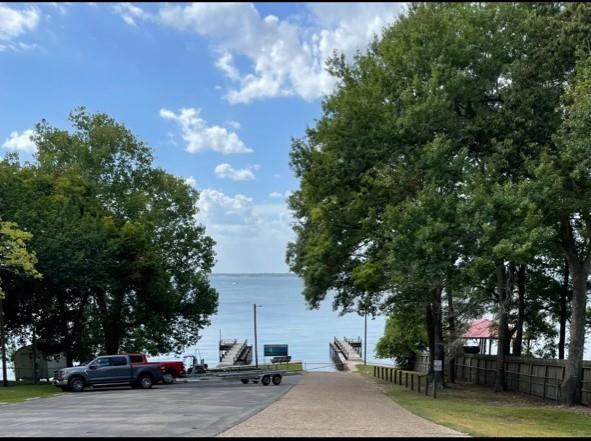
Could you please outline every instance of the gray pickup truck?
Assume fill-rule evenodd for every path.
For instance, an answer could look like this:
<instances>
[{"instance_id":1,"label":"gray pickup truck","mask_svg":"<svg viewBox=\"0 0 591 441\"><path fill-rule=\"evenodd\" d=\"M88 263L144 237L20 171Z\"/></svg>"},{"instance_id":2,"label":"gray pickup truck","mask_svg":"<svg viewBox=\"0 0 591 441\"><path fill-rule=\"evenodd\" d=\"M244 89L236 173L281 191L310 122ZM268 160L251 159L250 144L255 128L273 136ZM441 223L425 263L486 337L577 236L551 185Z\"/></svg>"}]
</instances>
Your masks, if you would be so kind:
<instances>
[{"instance_id":1,"label":"gray pickup truck","mask_svg":"<svg viewBox=\"0 0 591 441\"><path fill-rule=\"evenodd\" d=\"M57 372L53 382L55 386L59 387L63 390L81 392L88 386L117 385L130 385L137 388L148 389L155 383L161 382L163 378L162 372L163 368L159 363L131 364L129 355L108 355L96 358L87 365L72 367L61 369Z\"/></svg>"}]
</instances>

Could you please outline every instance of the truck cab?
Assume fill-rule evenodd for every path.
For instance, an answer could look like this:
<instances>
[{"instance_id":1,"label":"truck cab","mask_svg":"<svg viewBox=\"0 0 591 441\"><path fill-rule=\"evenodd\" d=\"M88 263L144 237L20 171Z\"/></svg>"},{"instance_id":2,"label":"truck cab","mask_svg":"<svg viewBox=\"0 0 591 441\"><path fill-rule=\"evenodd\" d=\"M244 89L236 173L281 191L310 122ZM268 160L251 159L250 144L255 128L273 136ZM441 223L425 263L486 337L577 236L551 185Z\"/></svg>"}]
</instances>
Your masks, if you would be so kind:
<instances>
[{"instance_id":1,"label":"truck cab","mask_svg":"<svg viewBox=\"0 0 591 441\"><path fill-rule=\"evenodd\" d=\"M87 365L60 369L57 374L54 380L54 385L63 389L78 392L82 392L86 386L123 385L128 384L132 386L147 389L151 388L153 384L162 381L162 373L163 367L158 363L140 364L132 363L128 355L117 354L97 357Z\"/></svg>"}]
</instances>

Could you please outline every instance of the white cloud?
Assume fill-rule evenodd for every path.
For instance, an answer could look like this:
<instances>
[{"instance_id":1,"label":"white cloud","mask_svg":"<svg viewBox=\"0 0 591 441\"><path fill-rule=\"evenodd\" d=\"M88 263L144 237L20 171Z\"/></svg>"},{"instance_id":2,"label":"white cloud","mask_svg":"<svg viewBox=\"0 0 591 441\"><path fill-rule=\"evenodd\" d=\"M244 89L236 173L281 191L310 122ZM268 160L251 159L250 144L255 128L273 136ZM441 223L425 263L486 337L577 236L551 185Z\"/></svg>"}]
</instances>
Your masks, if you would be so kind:
<instances>
[{"instance_id":1,"label":"white cloud","mask_svg":"<svg viewBox=\"0 0 591 441\"><path fill-rule=\"evenodd\" d=\"M39 9L35 7L30 7L26 9L17 10L4 5L0 3L0 40L7 41L17 38L28 31L34 30L38 24L41 16Z\"/></svg>"},{"instance_id":2,"label":"white cloud","mask_svg":"<svg viewBox=\"0 0 591 441\"><path fill-rule=\"evenodd\" d=\"M186 178L184 182L188 185L192 187L196 187L196 180L193 176L189 176L191 177Z\"/></svg>"},{"instance_id":3,"label":"white cloud","mask_svg":"<svg viewBox=\"0 0 591 441\"><path fill-rule=\"evenodd\" d=\"M222 163L215 167L214 171L217 177L225 179L230 179L234 181L243 181L254 180L255 176L252 171L252 167L244 169L234 169L231 165L226 163Z\"/></svg>"},{"instance_id":4,"label":"white cloud","mask_svg":"<svg viewBox=\"0 0 591 441\"><path fill-rule=\"evenodd\" d=\"M307 27L297 23L289 17L283 20L271 15L263 18L252 3L193 3L188 5L167 5L160 9L159 18L162 23L178 29L192 31L211 40L220 56L215 65L222 70L235 87L229 90L225 97L230 103L246 103L256 99L296 95L308 100L315 99L330 92L336 81L325 71L325 61L337 50L350 57L358 50L364 50L373 35L377 34L402 11L404 5L395 3L310 3L307 8L306 17L311 25ZM249 60L252 66L247 72L240 72L234 61L234 56L242 56Z\"/></svg>"},{"instance_id":5,"label":"white cloud","mask_svg":"<svg viewBox=\"0 0 591 441\"><path fill-rule=\"evenodd\" d=\"M62 15L66 15L67 13L67 8L70 4L70 2L60 2L62 3L54 2L49 2L48 5L56 9L59 14Z\"/></svg>"},{"instance_id":6,"label":"white cloud","mask_svg":"<svg viewBox=\"0 0 591 441\"><path fill-rule=\"evenodd\" d=\"M188 108L182 108L178 114L166 109L160 109L160 116L165 119L177 122L181 128L183 140L186 142L186 150L191 153L195 153L207 150L211 150L225 154L244 153L252 152L253 150L245 145L234 132L230 132L225 128L216 125L208 126L206 121L199 117L200 109Z\"/></svg>"},{"instance_id":7,"label":"white cloud","mask_svg":"<svg viewBox=\"0 0 591 441\"><path fill-rule=\"evenodd\" d=\"M291 194L291 191L286 191L283 193L277 192L273 192L269 194L270 199L271 198L278 199L284 199L288 198Z\"/></svg>"},{"instance_id":8,"label":"white cloud","mask_svg":"<svg viewBox=\"0 0 591 441\"><path fill-rule=\"evenodd\" d=\"M32 153L36 152L37 148L35 144L32 139L34 132L31 128L20 133L16 131L11 132L10 136L6 139L2 146L4 148L9 150L26 152L28 153Z\"/></svg>"},{"instance_id":9,"label":"white cloud","mask_svg":"<svg viewBox=\"0 0 591 441\"><path fill-rule=\"evenodd\" d=\"M116 13L118 13L125 22L130 26L137 27L136 19L148 20L152 19L152 15L146 12L142 9L130 3L118 3L113 7Z\"/></svg>"},{"instance_id":10,"label":"white cloud","mask_svg":"<svg viewBox=\"0 0 591 441\"><path fill-rule=\"evenodd\" d=\"M233 80L239 80L240 76L238 71L234 64L232 54L226 51L216 62L216 66L225 73L227 77Z\"/></svg>"},{"instance_id":11,"label":"white cloud","mask_svg":"<svg viewBox=\"0 0 591 441\"><path fill-rule=\"evenodd\" d=\"M264 204L258 204L251 198L241 194L230 196L214 189L204 189L200 194L198 206L199 210L197 220L205 225L207 234L214 238L216 242L216 251L218 260L214 272L288 272L287 266L284 262L286 245L289 240L293 240L293 234L290 224L292 220L291 214L284 203Z\"/></svg>"},{"instance_id":12,"label":"white cloud","mask_svg":"<svg viewBox=\"0 0 591 441\"><path fill-rule=\"evenodd\" d=\"M241 125L239 122L231 120L230 120L226 122L226 125L230 127L235 130L239 130L241 126Z\"/></svg>"}]
</instances>

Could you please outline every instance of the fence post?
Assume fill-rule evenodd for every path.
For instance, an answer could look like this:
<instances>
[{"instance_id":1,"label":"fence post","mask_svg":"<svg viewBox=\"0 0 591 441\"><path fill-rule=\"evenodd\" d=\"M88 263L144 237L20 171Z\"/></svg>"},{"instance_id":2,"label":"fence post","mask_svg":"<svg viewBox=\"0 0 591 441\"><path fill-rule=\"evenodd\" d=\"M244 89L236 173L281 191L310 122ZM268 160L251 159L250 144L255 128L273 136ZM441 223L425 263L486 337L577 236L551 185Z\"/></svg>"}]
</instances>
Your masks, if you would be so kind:
<instances>
[{"instance_id":1,"label":"fence post","mask_svg":"<svg viewBox=\"0 0 591 441\"><path fill-rule=\"evenodd\" d=\"M411 390L414 391L414 374L411 374Z\"/></svg>"},{"instance_id":2,"label":"fence post","mask_svg":"<svg viewBox=\"0 0 591 441\"><path fill-rule=\"evenodd\" d=\"M529 394L531 397L532 393L533 375L533 363L531 362L530 361L529 379Z\"/></svg>"},{"instance_id":3,"label":"fence post","mask_svg":"<svg viewBox=\"0 0 591 441\"><path fill-rule=\"evenodd\" d=\"M421 378L420 374L417 378L418 382L418 390L417 390L419 394L421 391Z\"/></svg>"},{"instance_id":4,"label":"fence post","mask_svg":"<svg viewBox=\"0 0 591 441\"><path fill-rule=\"evenodd\" d=\"M545 368L543 385L543 388L542 399L545 400L546 391L546 387L548 371L548 366L546 363Z\"/></svg>"}]
</instances>

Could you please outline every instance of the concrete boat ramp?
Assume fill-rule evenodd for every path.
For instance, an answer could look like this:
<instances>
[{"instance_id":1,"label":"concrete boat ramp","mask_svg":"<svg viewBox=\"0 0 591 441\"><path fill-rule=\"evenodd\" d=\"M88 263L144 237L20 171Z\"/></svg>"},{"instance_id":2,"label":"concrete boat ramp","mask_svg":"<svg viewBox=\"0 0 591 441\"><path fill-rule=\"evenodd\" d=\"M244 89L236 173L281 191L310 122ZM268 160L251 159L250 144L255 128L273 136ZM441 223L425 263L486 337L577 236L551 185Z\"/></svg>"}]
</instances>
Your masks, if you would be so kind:
<instances>
[{"instance_id":1,"label":"concrete boat ramp","mask_svg":"<svg viewBox=\"0 0 591 441\"><path fill-rule=\"evenodd\" d=\"M394 402L383 393L382 386L354 372L348 371L326 372L305 373L300 382L278 400L255 415L219 435L223 437L447 437L466 436L461 433L433 423L412 414Z\"/></svg>"}]
</instances>

